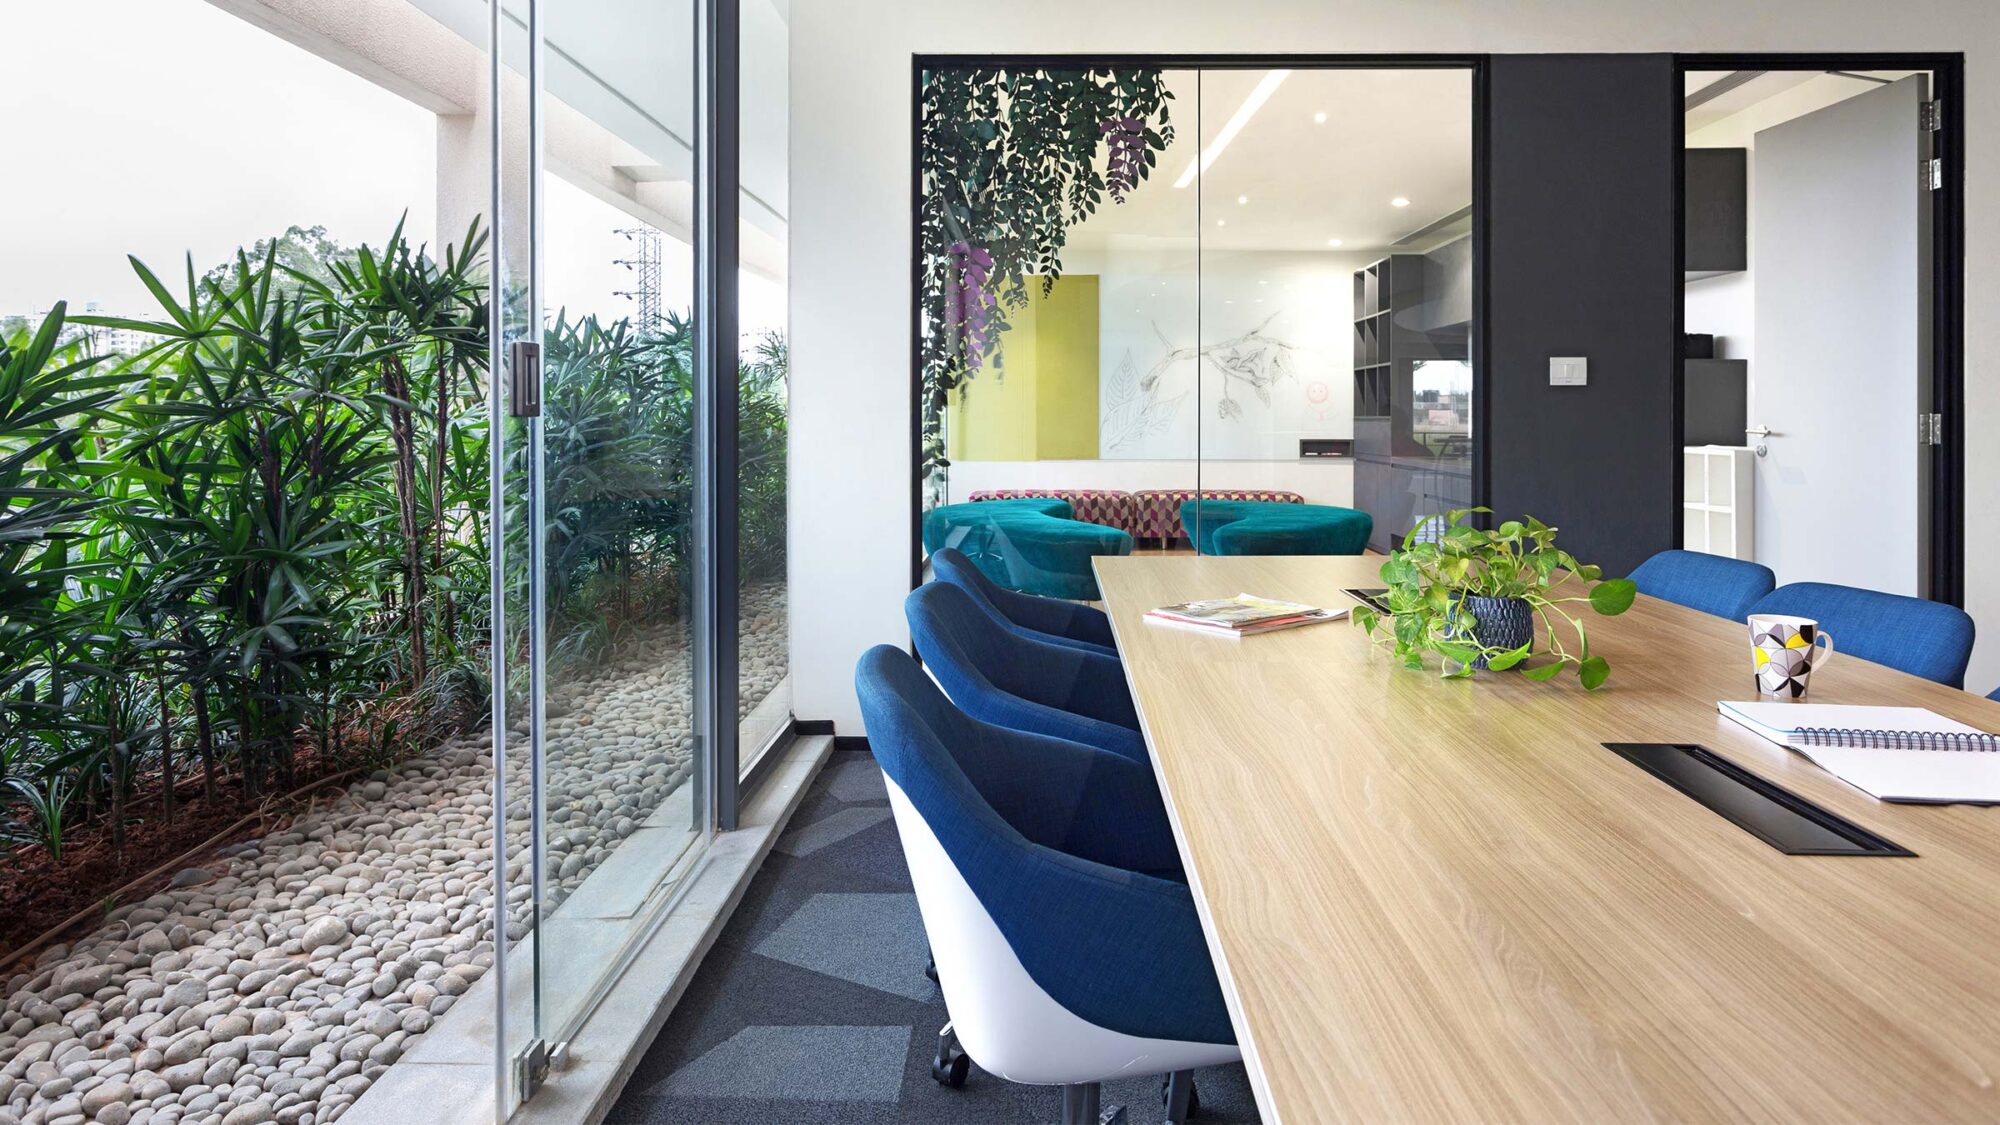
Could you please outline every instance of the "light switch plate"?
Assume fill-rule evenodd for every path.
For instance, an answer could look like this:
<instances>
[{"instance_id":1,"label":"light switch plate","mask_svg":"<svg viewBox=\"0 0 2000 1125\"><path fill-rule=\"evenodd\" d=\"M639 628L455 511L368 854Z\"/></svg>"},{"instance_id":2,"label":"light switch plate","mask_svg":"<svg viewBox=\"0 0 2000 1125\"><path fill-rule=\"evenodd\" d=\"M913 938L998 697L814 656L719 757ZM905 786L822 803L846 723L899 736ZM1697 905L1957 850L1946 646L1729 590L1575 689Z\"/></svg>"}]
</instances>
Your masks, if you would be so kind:
<instances>
[{"instance_id":1,"label":"light switch plate","mask_svg":"<svg viewBox=\"0 0 2000 1125\"><path fill-rule=\"evenodd\" d=\"M1588 384L1587 357L1551 357L1549 361L1549 385L1554 386L1583 386Z\"/></svg>"}]
</instances>

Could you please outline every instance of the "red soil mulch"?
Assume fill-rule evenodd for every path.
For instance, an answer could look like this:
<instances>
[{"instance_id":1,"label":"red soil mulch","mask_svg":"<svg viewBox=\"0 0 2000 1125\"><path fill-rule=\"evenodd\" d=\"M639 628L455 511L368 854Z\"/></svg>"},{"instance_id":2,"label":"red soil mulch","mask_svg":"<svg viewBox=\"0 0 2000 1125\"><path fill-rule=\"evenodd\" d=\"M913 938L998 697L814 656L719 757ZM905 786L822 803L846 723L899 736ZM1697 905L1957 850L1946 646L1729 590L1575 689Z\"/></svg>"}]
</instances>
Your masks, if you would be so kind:
<instances>
[{"instance_id":1,"label":"red soil mulch","mask_svg":"<svg viewBox=\"0 0 2000 1125\"><path fill-rule=\"evenodd\" d=\"M0 861L0 974L20 970L11 963L16 950L95 903L108 910L123 903L106 898L129 882L171 862L247 817L252 818L199 855L186 856L185 866L198 866L214 849L263 835L313 798L325 796L324 788L296 801L283 794L253 804L242 799L240 777L222 778L216 802L205 801L198 781L184 781L177 789L180 799L172 820L162 816L157 779L129 804L124 850L114 849L106 820L72 826L66 833L63 863L52 863L45 848L21 845ZM295 792L342 771L342 767L301 754ZM148 885L131 889L126 900L135 901L159 893L176 872L167 869Z\"/></svg>"}]
</instances>

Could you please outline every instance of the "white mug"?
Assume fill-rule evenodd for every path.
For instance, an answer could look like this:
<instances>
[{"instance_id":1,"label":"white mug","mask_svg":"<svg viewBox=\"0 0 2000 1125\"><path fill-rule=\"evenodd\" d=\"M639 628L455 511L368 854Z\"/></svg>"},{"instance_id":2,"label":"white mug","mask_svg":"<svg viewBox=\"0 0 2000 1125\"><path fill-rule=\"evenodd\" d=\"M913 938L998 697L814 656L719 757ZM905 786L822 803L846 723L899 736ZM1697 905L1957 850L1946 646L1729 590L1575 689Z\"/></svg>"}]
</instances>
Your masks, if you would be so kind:
<instances>
[{"instance_id":1,"label":"white mug","mask_svg":"<svg viewBox=\"0 0 2000 1125\"><path fill-rule=\"evenodd\" d=\"M1805 699L1811 672L1829 662L1834 654L1833 638L1814 619L1774 614L1755 614L1748 618L1754 674L1760 694L1796 700Z\"/></svg>"}]
</instances>

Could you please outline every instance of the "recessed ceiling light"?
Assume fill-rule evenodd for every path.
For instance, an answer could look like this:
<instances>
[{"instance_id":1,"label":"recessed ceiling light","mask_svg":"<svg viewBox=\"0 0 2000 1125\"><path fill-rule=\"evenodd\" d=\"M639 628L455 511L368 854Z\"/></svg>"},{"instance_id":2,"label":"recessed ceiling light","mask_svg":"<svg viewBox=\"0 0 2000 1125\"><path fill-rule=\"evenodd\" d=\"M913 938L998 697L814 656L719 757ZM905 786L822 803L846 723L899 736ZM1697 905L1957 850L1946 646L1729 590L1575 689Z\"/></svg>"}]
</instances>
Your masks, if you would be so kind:
<instances>
[{"instance_id":1,"label":"recessed ceiling light","mask_svg":"<svg viewBox=\"0 0 2000 1125\"><path fill-rule=\"evenodd\" d=\"M1407 198L1398 196L1389 201L1393 207L1401 208L1409 206L1411 201Z\"/></svg>"},{"instance_id":2,"label":"recessed ceiling light","mask_svg":"<svg viewBox=\"0 0 2000 1125\"><path fill-rule=\"evenodd\" d=\"M1222 219L1217 219L1215 224L1219 227L1226 226L1226 220Z\"/></svg>"},{"instance_id":3,"label":"recessed ceiling light","mask_svg":"<svg viewBox=\"0 0 2000 1125\"><path fill-rule=\"evenodd\" d=\"M1235 201L1240 205L1246 205L1249 201L1249 197L1246 195L1239 195Z\"/></svg>"},{"instance_id":4,"label":"recessed ceiling light","mask_svg":"<svg viewBox=\"0 0 2000 1125\"><path fill-rule=\"evenodd\" d=\"M1324 124L1327 120L1327 113L1324 111L1318 111L1313 114L1313 122L1316 124Z\"/></svg>"},{"instance_id":5,"label":"recessed ceiling light","mask_svg":"<svg viewBox=\"0 0 2000 1125\"><path fill-rule=\"evenodd\" d=\"M1339 247L1343 245L1343 241L1338 238L1329 238L1326 244L1330 247Z\"/></svg>"}]
</instances>

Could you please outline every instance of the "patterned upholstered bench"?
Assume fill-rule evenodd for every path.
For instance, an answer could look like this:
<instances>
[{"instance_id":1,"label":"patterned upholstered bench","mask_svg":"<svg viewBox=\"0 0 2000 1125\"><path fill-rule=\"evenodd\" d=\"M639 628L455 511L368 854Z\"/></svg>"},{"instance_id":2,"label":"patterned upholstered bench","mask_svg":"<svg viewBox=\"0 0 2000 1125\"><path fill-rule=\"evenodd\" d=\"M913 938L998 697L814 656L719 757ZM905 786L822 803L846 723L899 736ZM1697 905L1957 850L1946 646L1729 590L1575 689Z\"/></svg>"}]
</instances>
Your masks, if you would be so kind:
<instances>
[{"instance_id":1,"label":"patterned upholstered bench","mask_svg":"<svg viewBox=\"0 0 2000 1125\"><path fill-rule=\"evenodd\" d=\"M1181 505L1198 497L1194 489L1170 489L1166 490L1142 490L1132 494L1133 524L1127 529L1137 540L1161 540L1167 544L1192 538L1182 522ZM1244 489L1202 489L1199 495L1201 500L1244 501L1303 504L1305 499L1299 494L1287 491Z\"/></svg>"},{"instance_id":2,"label":"patterned upholstered bench","mask_svg":"<svg viewBox=\"0 0 2000 1125\"><path fill-rule=\"evenodd\" d=\"M991 489L972 491L967 502L1039 498L1060 499L1070 504L1076 520L1113 527L1133 535L1133 499L1130 493L1116 490L1086 489Z\"/></svg>"}]
</instances>

